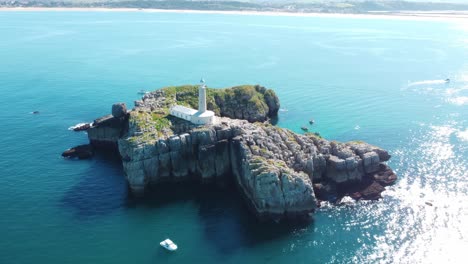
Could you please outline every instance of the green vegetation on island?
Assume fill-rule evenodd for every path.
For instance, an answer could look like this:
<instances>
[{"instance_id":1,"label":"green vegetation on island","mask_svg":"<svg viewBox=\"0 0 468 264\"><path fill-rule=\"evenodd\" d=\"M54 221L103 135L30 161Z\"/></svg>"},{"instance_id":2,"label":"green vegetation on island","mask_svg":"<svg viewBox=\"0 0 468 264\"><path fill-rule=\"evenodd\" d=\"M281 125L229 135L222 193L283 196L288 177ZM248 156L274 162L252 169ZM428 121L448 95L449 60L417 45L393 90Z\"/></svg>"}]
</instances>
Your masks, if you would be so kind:
<instances>
[{"instance_id":1,"label":"green vegetation on island","mask_svg":"<svg viewBox=\"0 0 468 264\"><path fill-rule=\"evenodd\" d=\"M239 105L245 107L247 111L253 110L262 113L260 114L268 113L269 109L274 104L279 104L279 100L273 90L264 87L259 85L242 85L229 88L219 89L207 88L207 108L219 116L226 116L239 118L245 118L239 115L242 114L242 109L239 109ZM176 103L182 105L196 109L198 108L198 86L192 85L184 85L182 86L176 86L166 87L162 89L165 95L167 107L169 107ZM245 114L246 119L250 119ZM236 111L239 112L236 117Z\"/></svg>"},{"instance_id":2,"label":"green vegetation on island","mask_svg":"<svg viewBox=\"0 0 468 264\"><path fill-rule=\"evenodd\" d=\"M170 108L175 105L181 105L195 109L198 109L198 91L199 87L196 85L182 85L165 87L150 93L147 98L157 98L157 100L143 98L140 104L145 107L138 107L130 113L130 117L129 122L138 130L133 132L132 141L135 143L153 141L176 134L177 128L183 126L195 126L187 121L170 115ZM259 85L242 85L229 88L219 89L207 88L207 109L215 112L216 116L227 117L238 119L244 119L254 122L262 122L276 115L279 109L279 100L274 91ZM153 92L157 96L151 96Z\"/></svg>"}]
</instances>

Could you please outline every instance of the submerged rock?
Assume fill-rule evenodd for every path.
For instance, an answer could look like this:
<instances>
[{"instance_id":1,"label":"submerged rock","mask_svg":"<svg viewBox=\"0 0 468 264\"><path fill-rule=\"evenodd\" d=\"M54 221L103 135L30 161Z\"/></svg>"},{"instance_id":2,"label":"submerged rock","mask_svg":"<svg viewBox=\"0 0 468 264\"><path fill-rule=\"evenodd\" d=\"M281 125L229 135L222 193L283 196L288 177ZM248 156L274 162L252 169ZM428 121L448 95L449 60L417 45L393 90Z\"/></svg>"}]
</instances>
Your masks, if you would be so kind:
<instances>
[{"instance_id":1,"label":"submerged rock","mask_svg":"<svg viewBox=\"0 0 468 264\"><path fill-rule=\"evenodd\" d=\"M62 155L63 157L68 158L88 159L92 157L94 153L94 149L93 149L92 145L88 144L84 145L80 145L69 149L63 152Z\"/></svg>"}]
</instances>

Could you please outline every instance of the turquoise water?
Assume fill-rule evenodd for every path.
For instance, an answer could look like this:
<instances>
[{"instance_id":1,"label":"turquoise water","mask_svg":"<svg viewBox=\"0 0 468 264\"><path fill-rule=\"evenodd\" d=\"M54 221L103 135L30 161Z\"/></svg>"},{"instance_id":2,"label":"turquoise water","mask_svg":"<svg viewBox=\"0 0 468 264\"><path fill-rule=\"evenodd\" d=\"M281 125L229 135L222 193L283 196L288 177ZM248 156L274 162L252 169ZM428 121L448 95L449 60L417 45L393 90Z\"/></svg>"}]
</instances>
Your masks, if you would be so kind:
<instances>
[{"instance_id":1,"label":"turquoise water","mask_svg":"<svg viewBox=\"0 0 468 264\"><path fill-rule=\"evenodd\" d=\"M0 263L333 263L462 263L468 243L468 61L468 21L422 21L318 17L291 17L125 12L0 12L0 118L2 126L0 133ZM196 83L202 75L212 88L256 82L276 90L282 102L278 125L297 131L312 118L317 122L310 128L333 140L364 140L388 149L393 156L390 164L400 176L399 181L385 193L381 201L346 207L319 209L314 223L304 226L260 225L246 211L235 192L198 186L161 188L158 194L144 202L132 200L128 195L121 166L115 158L101 155L86 161L63 160L59 154L66 148L86 142L86 134L67 131L68 127L109 113L112 102L124 101L131 105L140 89L150 90L168 85ZM157 244L167 237L172 238L181 248L173 255L163 251ZM453 80L448 84L440 83L445 77ZM37 109L40 115L29 114Z\"/></svg>"}]
</instances>

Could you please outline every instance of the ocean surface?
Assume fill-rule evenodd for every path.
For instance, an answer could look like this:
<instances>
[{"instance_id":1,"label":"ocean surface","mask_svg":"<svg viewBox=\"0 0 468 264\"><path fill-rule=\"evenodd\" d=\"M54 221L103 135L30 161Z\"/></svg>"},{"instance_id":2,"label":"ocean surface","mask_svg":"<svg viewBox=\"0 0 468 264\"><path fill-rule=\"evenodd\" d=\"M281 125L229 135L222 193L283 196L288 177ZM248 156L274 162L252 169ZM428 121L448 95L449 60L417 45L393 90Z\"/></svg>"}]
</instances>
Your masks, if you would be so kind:
<instances>
[{"instance_id":1,"label":"ocean surface","mask_svg":"<svg viewBox=\"0 0 468 264\"><path fill-rule=\"evenodd\" d=\"M246 15L155 13L136 12L0 12L0 242L0 263L350 263L466 263L468 241L468 21L399 20L384 18L367 19L340 17L281 17ZM300 127L315 119L310 129L333 141L363 140L387 149L393 156L389 164L398 173L399 181L384 193L382 201L360 202L352 206L326 207L317 211L314 223L306 225L261 225L249 214L235 191L214 189L209 186L171 186L162 188L145 202L130 198L118 158L101 154L87 161L65 160L59 155L64 149L87 142L86 134L69 131L69 127L110 113L112 103L122 101L132 106L141 89L150 90L169 85L196 84L203 75L209 87L225 87L243 84L259 84L275 89L282 102L278 125L301 133ZM168 236L180 246L176 253L167 253L157 244Z\"/></svg>"}]
</instances>

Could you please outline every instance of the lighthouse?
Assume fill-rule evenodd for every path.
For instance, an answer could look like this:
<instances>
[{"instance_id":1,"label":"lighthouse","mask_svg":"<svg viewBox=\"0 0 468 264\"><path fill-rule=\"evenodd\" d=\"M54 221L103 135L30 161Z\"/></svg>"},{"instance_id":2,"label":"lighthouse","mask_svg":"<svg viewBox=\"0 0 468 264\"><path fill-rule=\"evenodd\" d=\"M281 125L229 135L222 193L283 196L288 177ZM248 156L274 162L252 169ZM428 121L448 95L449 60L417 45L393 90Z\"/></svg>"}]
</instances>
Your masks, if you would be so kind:
<instances>
[{"instance_id":1,"label":"lighthouse","mask_svg":"<svg viewBox=\"0 0 468 264\"><path fill-rule=\"evenodd\" d=\"M215 114L213 111L207 110L206 87L203 77L200 81L198 97L198 111L194 109L185 106L179 105L174 105L170 110L170 115L189 121L194 124L201 125L213 124L216 120Z\"/></svg>"},{"instance_id":2,"label":"lighthouse","mask_svg":"<svg viewBox=\"0 0 468 264\"><path fill-rule=\"evenodd\" d=\"M206 111L207 111L206 97L206 87L204 79L203 78L200 80L199 91L199 100L198 113L202 114L203 113Z\"/></svg>"}]
</instances>

